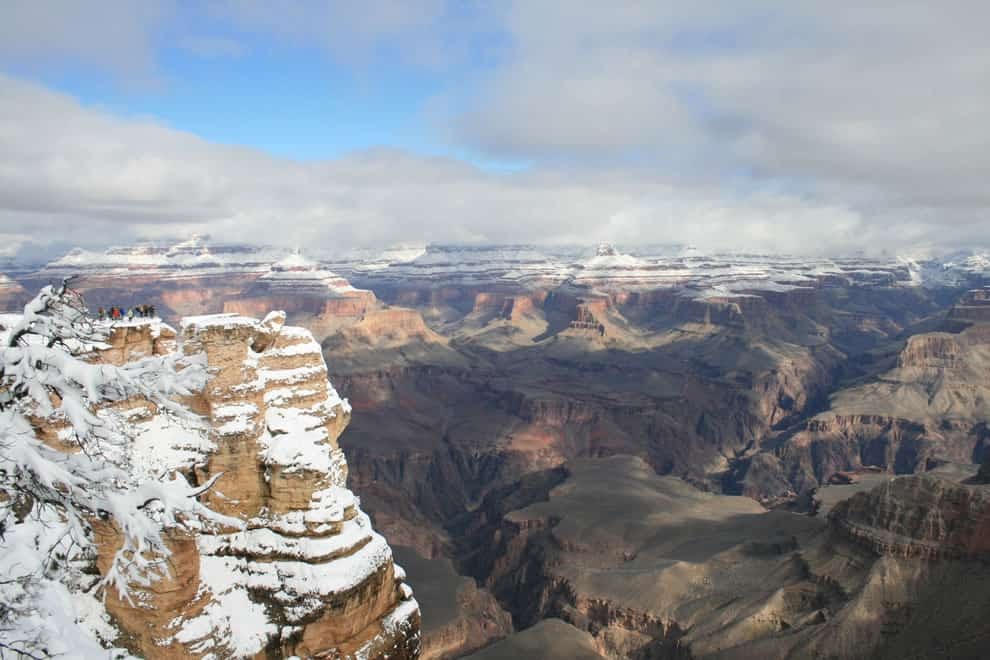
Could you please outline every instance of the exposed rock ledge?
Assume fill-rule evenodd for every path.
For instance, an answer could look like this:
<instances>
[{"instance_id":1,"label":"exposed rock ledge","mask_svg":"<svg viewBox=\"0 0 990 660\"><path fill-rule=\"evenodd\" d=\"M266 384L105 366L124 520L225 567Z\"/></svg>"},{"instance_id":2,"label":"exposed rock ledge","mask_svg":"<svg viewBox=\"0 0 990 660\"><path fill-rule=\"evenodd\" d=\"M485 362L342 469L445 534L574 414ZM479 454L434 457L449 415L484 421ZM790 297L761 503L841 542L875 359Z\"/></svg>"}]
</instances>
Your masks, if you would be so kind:
<instances>
[{"instance_id":1,"label":"exposed rock ledge","mask_svg":"<svg viewBox=\"0 0 990 660\"><path fill-rule=\"evenodd\" d=\"M347 464L336 440L350 419L350 408L329 383L320 347L306 329L284 326L284 313L271 313L262 321L232 314L185 318L178 335L156 322L128 324L114 330L110 348L95 357L112 363L170 350L205 354L212 377L204 391L187 403L204 418L201 424L179 425L136 401L130 411L135 430L135 468L155 473L178 471L201 483L221 472L222 476L202 498L211 508L243 521L244 529L203 529L199 534L171 538L173 554L164 577L147 587L134 586L139 597L127 603L108 591L106 608L124 635L120 642L137 655L159 658L307 657L412 659L419 655L420 611L385 539L375 532L353 493L346 488ZM98 528L101 571L120 542L116 529Z\"/></svg>"},{"instance_id":2,"label":"exposed rock ledge","mask_svg":"<svg viewBox=\"0 0 990 660\"><path fill-rule=\"evenodd\" d=\"M961 485L932 475L919 475L890 480L870 491L859 493L837 504L830 515L831 527L842 535L880 555L904 558L937 559L990 559L990 494L985 487Z\"/></svg>"}]
</instances>

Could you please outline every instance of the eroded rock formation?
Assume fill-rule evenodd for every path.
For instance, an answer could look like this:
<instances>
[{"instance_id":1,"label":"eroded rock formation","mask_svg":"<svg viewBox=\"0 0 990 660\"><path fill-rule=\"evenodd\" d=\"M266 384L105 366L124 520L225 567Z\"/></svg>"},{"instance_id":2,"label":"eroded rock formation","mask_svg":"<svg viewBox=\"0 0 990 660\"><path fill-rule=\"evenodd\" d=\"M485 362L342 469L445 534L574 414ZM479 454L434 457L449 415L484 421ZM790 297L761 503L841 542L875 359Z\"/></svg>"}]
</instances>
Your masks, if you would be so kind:
<instances>
[{"instance_id":1,"label":"eroded rock formation","mask_svg":"<svg viewBox=\"0 0 990 660\"><path fill-rule=\"evenodd\" d=\"M346 487L347 463L336 441L350 419L350 407L329 384L320 347L307 330L284 325L284 314L274 312L261 321L231 314L184 319L177 337L158 323L127 323L116 329L101 359L118 362L173 349L204 356L211 376L205 391L186 403L204 416L201 423L176 424L152 409L136 407L130 415L135 431L135 467L156 474L180 471L199 484L221 475L201 499L211 508L241 522L235 527L206 526L197 534L171 535L172 554L163 579L133 587L140 597L125 601L109 591L105 606L124 636L121 641L137 654L154 658L243 657L414 658L419 654L419 608L385 539L374 531L356 496ZM116 529L98 527L101 569L120 542Z\"/></svg>"},{"instance_id":2,"label":"eroded rock formation","mask_svg":"<svg viewBox=\"0 0 990 660\"><path fill-rule=\"evenodd\" d=\"M990 559L990 491L986 487L953 483L933 475L920 475L890 480L868 492L858 493L836 505L829 516L836 532L881 555L904 558L939 559Z\"/></svg>"},{"instance_id":3,"label":"eroded rock formation","mask_svg":"<svg viewBox=\"0 0 990 660\"><path fill-rule=\"evenodd\" d=\"M893 368L864 383L833 394L829 409L807 420L800 428L785 434L772 454L753 458L747 465L742 492L760 498L771 499L813 489L839 473L873 467L899 474L922 472L942 462L977 463L985 459L990 443L987 421L990 417L990 341L986 324L976 323L957 333L933 332L910 336L897 356Z\"/></svg>"},{"instance_id":4,"label":"eroded rock formation","mask_svg":"<svg viewBox=\"0 0 990 660\"><path fill-rule=\"evenodd\" d=\"M411 548L394 546L396 556L416 579L416 596L423 609L422 626L422 660L440 660L460 657L497 639L510 635L513 631L511 617L487 590L478 586L472 578L458 575L449 558L425 559Z\"/></svg>"},{"instance_id":5,"label":"eroded rock formation","mask_svg":"<svg viewBox=\"0 0 990 660\"><path fill-rule=\"evenodd\" d=\"M318 321L336 317L359 317L378 303L373 292L352 287L346 279L295 253L273 265L270 271L257 279L243 294L224 302L224 311L242 314L263 314L270 309L281 309L294 316L313 317Z\"/></svg>"},{"instance_id":6,"label":"eroded rock formation","mask_svg":"<svg viewBox=\"0 0 990 660\"><path fill-rule=\"evenodd\" d=\"M970 290L953 308L950 314L950 319L967 322L990 323L990 287Z\"/></svg>"}]
</instances>

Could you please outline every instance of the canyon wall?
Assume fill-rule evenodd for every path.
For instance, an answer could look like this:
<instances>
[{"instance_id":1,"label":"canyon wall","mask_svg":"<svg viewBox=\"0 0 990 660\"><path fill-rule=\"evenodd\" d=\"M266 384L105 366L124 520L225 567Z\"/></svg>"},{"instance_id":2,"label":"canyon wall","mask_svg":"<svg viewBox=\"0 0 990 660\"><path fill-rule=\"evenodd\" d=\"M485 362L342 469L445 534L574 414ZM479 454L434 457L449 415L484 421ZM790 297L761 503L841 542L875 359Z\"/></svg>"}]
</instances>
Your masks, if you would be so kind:
<instances>
[{"instance_id":1,"label":"canyon wall","mask_svg":"<svg viewBox=\"0 0 990 660\"><path fill-rule=\"evenodd\" d=\"M744 463L743 493L769 501L813 489L840 473L876 468L899 474L922 472L943 462L978 463L987 458L990 442L987 422L990 418L990 341L986 323L969 324L958 333L934 332L910 336L896 356L893 368L863 383L832 394L829 409L810 418L795 429L780 434L771 453L753 457Z\"/></svg>"}]
</instances>

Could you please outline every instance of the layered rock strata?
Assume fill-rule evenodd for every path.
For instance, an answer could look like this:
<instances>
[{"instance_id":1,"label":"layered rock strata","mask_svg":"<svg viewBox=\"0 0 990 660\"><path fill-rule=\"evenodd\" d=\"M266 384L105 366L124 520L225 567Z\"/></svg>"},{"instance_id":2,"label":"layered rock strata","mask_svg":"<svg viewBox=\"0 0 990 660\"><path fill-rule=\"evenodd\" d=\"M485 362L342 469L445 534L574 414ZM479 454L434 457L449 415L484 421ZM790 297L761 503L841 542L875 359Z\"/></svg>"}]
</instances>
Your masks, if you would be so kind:
<instances>
[{"instance_id":1,"label":"layered rock strata","mask_svg":"<svg viewBox=\"0 0 990 660\"><path fill-rule=\"evenodd\" d=\"M964 321L980 323L990 323L990 286L982 288L968 291L950 313L950 319Z\"/></svg>"},{"instance_id":2,"label":"layered rock strata","mask_svg":"<svg viewBox=\"0 0 990 660\"><path fill-rule=\"evenodd\" d=\"M373 292L353 287L346 279L335 273L322 268L298 254L294 254L273 265L270 271L259 278L241 295L224 303L224 311L245 314L258 314L273 308L282 309L291 315L301 315L359 317L376 305L377 300Z\"/></svg>"},{"instance_id":3,"label":"layered rock strata","mask_svg":"<svg viewBox=\"0 0 990 660\"><path fill-rule=\"evenodd\" d=\"M197 534L173 534L170 540L172 554L163 578L134 588L139 597L126 601L109 592L106 607L123 634L123 642L137 655L160 658L307 657L348 658L414 658L419 654L419 608L386 540L374 531L356 496L346 487L347 463L336 441L350 419L350 407L329 384L321 350L308 331L284 325L284 314L272 313L262 321L230 314L185 319L177 336L137 324L116 329L104 357L116 362L168 349L172 341L186 354L204 354L211 377L205 390L187 404L202 415L201 423L176 424L154 410L136 408L131 416L135 428L134 467L157 475L179 471L195 482L217 481L200 499L213 509L241 522L226 528L205 527ZM102 570L120 541L114 529L98 529Z\"/></svg>"},{"instance_id":4,"label":"layered rock strata","mask_svg":"<svg viewBox=\"0 0 990 660\"><path fill-rule=\"evenodd\" d=\"M831 408L809 419L793 432L786 433L772 453L755 457L748 463L743 492L759 498L771 499L813 489L841 472L854 472L873 467L899 474L922 472L943 462L978 463L989 455L990 437L986 422L990 417L990 379L986 378L990 362L990 341L986 324L976 323L958 333L934 332L911 336L897 356L894 368L865 383L836 392L831 398Z\"/></svg>"},{"instance_id":5,"label":"layered rock strata","mask_svg":"<svg viewBox=\"0 0 990 660\"><path fill-rule=\"evenodd\" d=\"M830 515L830 520L835 531L881 555L905 558L938 559L990 559L990 492L986 487L957 484L932 475L919 475L890 480L868 492L859 493L837 504Z\"/></svg>"}]
</instances>

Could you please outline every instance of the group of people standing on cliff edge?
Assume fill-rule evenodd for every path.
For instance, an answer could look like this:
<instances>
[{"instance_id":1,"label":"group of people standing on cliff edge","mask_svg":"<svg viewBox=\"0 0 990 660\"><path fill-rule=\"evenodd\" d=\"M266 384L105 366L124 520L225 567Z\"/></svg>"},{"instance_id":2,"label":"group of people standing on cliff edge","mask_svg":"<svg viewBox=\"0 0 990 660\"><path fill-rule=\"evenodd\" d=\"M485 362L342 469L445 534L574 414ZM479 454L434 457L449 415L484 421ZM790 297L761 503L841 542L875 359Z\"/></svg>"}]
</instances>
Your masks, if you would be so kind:
<instances>
[{"instance_id":1,"label":"group of people standing on cliff edge","mask_svg":"<svg viewBox=\"0 0 990 660\"><path fill-rule=\"evenodd\" d=\"M155 309L154 305L146 304L142 304L129 308L123 308L114 306L106 310L101 306L97 311L99 320L131 320L135 318L151 318L155 317Z\"/></svg>"}]
</instances>

